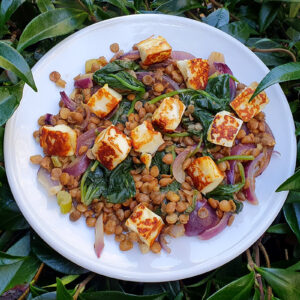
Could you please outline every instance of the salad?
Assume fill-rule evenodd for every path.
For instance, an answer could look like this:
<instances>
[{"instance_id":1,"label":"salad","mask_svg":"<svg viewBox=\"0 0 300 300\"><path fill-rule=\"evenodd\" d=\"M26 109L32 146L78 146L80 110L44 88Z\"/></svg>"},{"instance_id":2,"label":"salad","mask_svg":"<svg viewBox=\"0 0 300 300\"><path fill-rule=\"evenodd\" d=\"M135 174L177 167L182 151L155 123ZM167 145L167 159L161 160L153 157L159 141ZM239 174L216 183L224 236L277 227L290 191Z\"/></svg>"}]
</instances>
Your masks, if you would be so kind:
<instances>
[{"instance_id":1,"label":"salad","mask_svg":"<svg viewBox=\"0 0 300 300\"><path fill-rule=\"evenodd\" d=\"M165 237L196 236L203 240L210 239L232 224L235 215L241 212L246 201L252 204L258 203L255 191L255 178L263 172L269 163L275 144L274 137L262 111L269 100L265 92L251 98L257 86L256 81L247 86L236 80L222 53L212 52L208 58L197 58L188 52L174 51L163 36L153 36L134 45L132 51L124 53L116 42L109 46L114 55L108 62L105 57L85 61L85 74L80 74L74 78L74 91L68 96L64 91L60 92L59 111L57 115L47 113L38 119L39 129L32 134L42 148L45 156L33 155L30 159L32 163L40 166L37 175L38 181L46 188L50 195L55 195L61 212L67 214L72 222L84 217L88 227L95 227L95 251L99 258L104 246L104 234L114 235L122 251L130 250L136 242L142 253L172 252ZM49 78L60 87L65 87L66 83L58 72L53 71Z\"/></svg>"}]
</instances>

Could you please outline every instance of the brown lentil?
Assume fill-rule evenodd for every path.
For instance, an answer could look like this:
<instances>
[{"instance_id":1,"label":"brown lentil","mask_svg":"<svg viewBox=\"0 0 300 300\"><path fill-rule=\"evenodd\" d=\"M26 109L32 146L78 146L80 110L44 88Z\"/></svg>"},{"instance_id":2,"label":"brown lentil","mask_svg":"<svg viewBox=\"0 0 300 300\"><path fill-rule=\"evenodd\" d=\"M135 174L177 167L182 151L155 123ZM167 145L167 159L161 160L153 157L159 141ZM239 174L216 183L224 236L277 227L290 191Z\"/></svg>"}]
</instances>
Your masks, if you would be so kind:
<instances>
[{"instance_id":1,"label":"brown lentil","mask_svg":"<svg viewBox=\"0 0 300 300\"><path fill-rule=\"evenodd\" d=\"M127 251L133 248L133 244L132 241L126 239L122 241L121 240L119 247L121 251Z\"/></svg>"},{"instance_id":2,"label":"brown lentil","mask_svg":"<svg viewBox=\"0 0 300 300\"><path fill-rule=\"evenodd\" d=\"M182 201L180 201L176 203L176 211L180 213L185 211L187 208L187 203Z\"/></svg>"},{"instance_id":3,"label":"brown lentil","mask_svg":"<svg viewBox=\"0 0 300 300\"><path fill-rule=\"evenodd\" d=\"M159 185L163 187L169 185L171 183L172 183L173 180L170 178L162 178L161 180L160 178Z\"/></svg>"},{"instance_id":4,"label":"brown lentil","mask_svg":"<svg viewBox=\"0 0 300 300\"><path fill-rule=\"evenodd\" d=\"M165 211L167 214L171 214L175 212L176 207L176 203L174 202L170 202L166 205L165 210Z\"/></svg>"},{"instance_id":5,"label":"brown lentil","mask_svg":"<svg viewBox=\"0 0 300 300\"><path fill-rule=\"evenodd\" d=\"M76 208L79 212L83 213L87 211L87 206L81 203L79 204L78 204Z\"/></svg>"},{"instance_id":6,"label":"brown lentil","mask_svg":"<svg viewBox=\"0 0 300 300\"><path fill-rule=\"evenodd\" d=\"M158 93L160 93L164 91L164 87L162 83L155 83L153 87L154 91Z\"/></svg>"},{"instance_id":7,"label":"brown lentil","mask_svg":"<svg viewBox=\"0 0 300 300\"><path fill-rule=\"evenodd\" d=\"M119 44L118 43L114 43L110 45L110 48L111 52L116 53L119 51Z\"/></svg>"},{"instance_id":8,"label":"brown lentil","mask_svg":"<svg viewBox=\"0 0 300 300\"><path fill-rule=\"evenodd\" d=\"M54 71L50 73L49 77L51 81L56 82L61 78L61 77L60 73L56 71Z\"/></svg>"},{"instance_id":9,"label":"brown lentil","mask_svg":"<svg viewBox=\"0 0 300 300\"><path fill-rule=\"evenodd\" d=\"M96 218L92 217L87 217L86 219L86 223L88 227L95 227L96 222Z\"/></svg>"},{"instance_id":10,"label":"brown lentil","mask_svg":"<svg viewBox=\"0 0 300 300\"><path fill-rule=\"evenodd\" d=\"M120 242L124 241L126 237L124 234L117 234L119 235L115 235L115 241ZM117 232L117 229L116 230ZM119 229L118 230L119 232Z\"/></svg>"},{"instance_id":11,"label":"brown lentil","mask_svg":"<svg viewBox=\"0 0 300 300\"><path fill-rule=\"evenodd\" d=\"M153 79L151 75L145 75L142 79L142 81L144 84L149 86L152 85L153 81Z\"/></svg>"},{"instance_id":12,"label":"brown lentil","mask_svg":"<svg viewBox=\"0 0 300 300\"><path fill-rule=\"evenodd\" d=\"M228 220L228 221L227 225L230 226L231 226L235 218L235 216L233 215L231 215Z\"/></svg>"},{"instance_id":13,"label":"brown lentil","mask_svg":"<svg viewBox=\"0 0 300 300\"><path fill-rule=\"evenodd\" d=\"M173 214L170 214L166 216L166 220L168 224L175 224L177 222L178 218L177 214L175 213L171 213Z\"/></svg>"},{"instance_id":14,"label":"brown lentil","mask_svg":"<svg viewBox=\"0 0 300 300\"><path fill-rule=\"evenodd\" d=\"M155 241L150 248L153 253L160 253L161 249L161 244L160 246L159 242Z\"/></svg>"},{"instance_id":15,"label":"brown lentil","mask_svg":"<svg viewBox=\"0 0 300 300\"><path fill-rule=\"evenodd\" d=\"M232 210L230 209L232 209L230 204L229 201L225 200L222 200L219 204L220 211L221 210L224 212L228 212Z\"/></svg>"},{"instance_id":16,"label":"brown lentil","mask_svg":"<svg viewBox=\"0 0 300 300\"><path fill-rule=\"evenodd\" d=\"M178 202L180 200L180 196L174 192L172 191L168 191L166 195L166 197L169 201L174 202Z\"/></svg>"},{"instance_id":17,"label":"brown lentil","mask_svg":"<svg viewBox=\"0 0 300 300\"><path fill-rule=\"evenodd\" d=\"M190 165L192 161L191 158L187 158L183 163L182 166L183 170L186 170Z\"/></svg>"},{"instance_id":18,"label":"brown lentil","mask_svg":"<svg viewBox=\"0 0 300 300\"><path fill-rule=\"evenodd\" d=\"M197 213L199 218L202 219L204 219L208 217L208 211L205 207L201 207L198 211Z\"/></svg>"},{"instance_id":19,"label":"brown lentil","mask_svg":"<svg viewBox=\"0 0 300 300\"><path fill-rule=\"evenodd\" d=\"M212 198L210 198L208 199L208 203L213 209L217 209L219 205L219 202L216 200Z\"/></svg>"},{"instance_id":20,"label":"brown lentil","mask_svg":"<svg viewBox=\"0 0 300 300\"><path fill-rule=\"evenodd\" d=\"M189 215L185 214L181 214L179 217L179 222L182 224L187 224L189 220Z\"/></svg>"},{"instance_id":21,"label":"brown lentil","mask_svg":"<svg viewBox=\"0 0 300 300\"><path fill-rule=\"evenodd\" d=\"M170 165L173 163L173 155L171 153L167 153L162 159L162 160L165 164Z\"/></svg>"},{"instance_id":22,"label":"brown lentil","mask_svg":"<svg viewBox=\"0 0 300 300\"><path fill-rule=\"evenodd\" d=\"M70 213L69 217L70 221L74 222L78 220L81 216L81 214L78 210L74 210Z\"/></svg>"}]
</instances>

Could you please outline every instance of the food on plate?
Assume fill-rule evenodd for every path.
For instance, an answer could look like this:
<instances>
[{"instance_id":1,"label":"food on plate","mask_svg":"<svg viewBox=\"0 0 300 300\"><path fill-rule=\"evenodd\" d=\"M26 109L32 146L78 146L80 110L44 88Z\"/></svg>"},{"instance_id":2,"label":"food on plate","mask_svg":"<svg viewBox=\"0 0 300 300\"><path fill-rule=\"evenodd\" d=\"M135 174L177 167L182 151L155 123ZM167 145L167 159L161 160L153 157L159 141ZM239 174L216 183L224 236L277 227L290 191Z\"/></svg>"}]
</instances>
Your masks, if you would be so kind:
<instances>
[{"instance_id":1,"label":"food on plate","mask_svg":"<svg viewBox=\"0 0 300 300\"><path fill-rule=\"evenodd\" d=\"M64 91L60 92L59 112L55 115L48 113L38 118L40 128L32 134L42 148L45 156L34 155L30 158L31 162L40 166L37 176L39 181L51 195L55 195L62 214L68 213L72 223L84 216L87 226L95 228L95 252L99 258L104 247L104 234L114 235L122 251L131 250L136 242L142 253L160 253L162 249L170 254L167 237L177 238L183 235L197 236L204 241L213 237L232 224L234 218L243 208L246 201L252 204L258 203L255 191L255 178L263 172L269 163L275 144L275 139L265 120L263 109L269 101L265 91L249 101L258 83L253 83L248 86L237 82L222 53L214 52L208 57L198 57L186 52L173 50L167 40L161 36L152 36L133 46L132 51L124 53L116 42L110 46L113 56L109 62L104 57L88 59L85 63L85 74L80 74L74 78L74 89L68 96ZM54 83L62 77L55 71L49 76Z\"/></svg>"}]
</instances>

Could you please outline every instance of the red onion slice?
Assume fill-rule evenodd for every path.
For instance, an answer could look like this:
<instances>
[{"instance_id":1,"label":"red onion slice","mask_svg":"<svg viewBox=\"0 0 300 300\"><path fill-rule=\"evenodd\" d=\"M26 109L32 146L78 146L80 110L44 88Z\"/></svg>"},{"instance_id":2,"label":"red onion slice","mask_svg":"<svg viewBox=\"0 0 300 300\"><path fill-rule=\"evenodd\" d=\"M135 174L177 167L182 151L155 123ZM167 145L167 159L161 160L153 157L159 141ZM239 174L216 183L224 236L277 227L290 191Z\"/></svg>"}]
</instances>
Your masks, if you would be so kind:
<instances>
[{"instance_id":1,"label":"red onion slice","mask_svg":"<svg viewBox=\"0 0 300 300\"><path fill-rule=\"evenodd\" d=\"M179 85L172 79L168 76L167 75L163 75L162 77L165 82L169 83L169 85L173 90L177 90L180 89Z\"/></svg>"},{"instance_id":2,"label":"red onion slice","mask_svg":"<svg viewBox=\"0 0 300 300\"><path fill-rule=\"evenodd\" d=\"M119 60L129 60L134 61L139 59L140 58L140 54L138 50L134 50L123 54L123 55L119 57Z\"/></svg>"},{"instance_id":3,"label":"red onion slice","mask_svg":"<svg viewBox=\"0 0 300 300\"><path fill-rule=\"evenodd\" d=\"M69 174L69 175L73 175L75 177L79 176L84 173L87 169L89 165L90 161L90 160L85 153L84 155L79 156L72 162L66 167L63 170L63 172L65 172Z\"/></svg>"},{"instance_id":4,"label":"red onion slice","mask_svg":"<svg viewBox=\"0 0 300 300\"><path fill-rule=\"evenodd\" d=\"M102 251L104 247L104 236L103 219L103 214L101 214L97 219L95 226L95 242L94 247L96 254L98 258L101 256Z\"/></svg>"},{"instance_id":5,"label":"red onion slice","mask_svg":"<svg viewBox=\"0 0 300 300\"><path fill-rule=\"evenodd\" d=\"M46 125L54 125L54 116L51 114L47 113L46 115L45 122Z\"/></svg>"},{"instance_id":6,"label":"red onion slice","mask_svg":"<svg viewBox=\"0 0 300 300\"><path fill-rule=\"evenodd\" d=\"M196 146L193 146L193 147L182 152L176 157L172 165L172 169L174 178L180 183L183 183L185 180L185 175L186 177L185 171L184 171L182 166L188 154L196 148Z\"/></svg>"},{"instance_id":7,"label":"red onion slice","mask_svg":"<svg viewBox=\"0 0 300 300\"><path fill-rule=\"evenodd\" d=\"M196 58L195 56L190 53L183 51L172 51L171 56L172 59L177 60L188 60Z\"/></svg>"},{"instance_id":8,"label":"red onion slice","mask_svg":"<svg viewBox=\"0 0 300 300\"><path fill-rule=\"evenodd\" d=\"M37 174L37 178L38 180L41 184L47 191L50 195L56 195L62 188L62 186L59 181L55 180L55 181L51 179L51 174L45 169L41 167L40 167Z\"/></svg>"},{"instance_id":9,"label":"red onion slice","mask_svg":"<svg viewBox=\"0 0 300 300\"><path fill-rule=\"evenodd\" d=\"M201 201L200 203L199 200L196 204L195 210L189 215L189 219L188 223L184 225L185 227L185 234L188 236L196 236L215 226L218 222L218 218L214 209L212 209L210 205L205 201ZM206 208L208 212L208 214L206 218L199 218L198 213L198 211L201 207Z\"/></svg>"},{"instance_id":10,"label":"red onion slice","mask_svg":"<svg viewBox=\"0 0 300 300\"><path fill-rule=\"evenodd\" d=\"M167 253L171 253L171 249L166 245L168 244L165 238L166 238L166 234L160 234L159 238L159 242L161 246Z\"/></svg>"},{"instance_id":11,"label":"red onion slice","mask_svg":"<svg viewBox=\"0 0 300 300\"><path fill-rule=\"evenodd\" d=\"M176 238L183 236L185 232L185 228L183 224L178 224L174 225L171 225L168 229L168 233L171 237Z\"/></svg>"},{"instance_id":12,"label":"red onion slice","mask_svg":"<svg viewBox=\"0 0 300 300\"><path fill-rule=\"evenodd\" d=\"M219 233L225 229L228 223L228 221L231 215L231 213L224 213L223 217L222 218L219 222L218 224L211 228L206 230L198 236L202 240L207 240L215 236Z\"/></svg>"},{"instance_id":13,"label":"red onion slice","mask_svg":"<svg viewBox=\"0 0 300 300\"><path fill-rule=\"evenodd\" d=\"M90 88L94 87L93 86L93 82L91 78L81 78L77 80L75 80L74 84L75 88L85 89Z\"/></svg>"},{"instance_id":14,"label":"red onion slice","mask_svg":"<svg viewBox=\"0 0 300 300\"><path fill-rule=\"evenodd\" d=\"M77 140L76 155L78 155L78 150L79 152L80 147L85 146L87 146L89 148L93 145L96 135L96 131L95 129L91 129L80 135Z\"/></svg>"},{"instance_id":15,"label":"red onion slice","mask_svg":"<svg viewBox=\"0 0 300 300\"><path fill-rule=\"evenodd\" d=\"M66 107L72 111L74 111L76 108L76 103L69 98L63 90L61 93L60 91L61 98L64 103Z\"/></svg>"},{"instance_id":16,"label":"red onion slice","mask_svg":"<svg viewBox=\"0 0 300 300\"><path fill-rule=\"evenodd\" d=\"M119 103L108 115L103 118L104 120L108 120L109 119L116 113L119 108Z\"/></svg>"}]
</instances>

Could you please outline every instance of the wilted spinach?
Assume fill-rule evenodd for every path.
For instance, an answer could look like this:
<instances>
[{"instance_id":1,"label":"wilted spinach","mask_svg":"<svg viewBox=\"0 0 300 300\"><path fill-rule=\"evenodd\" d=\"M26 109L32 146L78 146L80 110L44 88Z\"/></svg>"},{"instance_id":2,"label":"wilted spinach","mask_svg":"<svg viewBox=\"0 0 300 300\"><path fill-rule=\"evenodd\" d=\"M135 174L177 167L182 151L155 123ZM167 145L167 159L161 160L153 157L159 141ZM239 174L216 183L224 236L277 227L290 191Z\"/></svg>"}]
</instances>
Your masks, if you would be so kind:
<instances>
[{"instance_id":1,"label":"wilted spinach","mask_svg":"<svg viewBox=\"0 0 300 300\"><path fill-rule=\"evenodd\" d=\"M81 192L81 200L85 205L89 205L92 201L94 199L99 197L103 192L107 188L106 183L102 169L98 166L94 169L95 165L99 162L95 162L90 164L89 168L87 170L82 177L80 186Z\"/></svg>"},{"instance_id":2,"label":"wilted spinach","mask_svg":"<svg viewBox=\"0 0 300 300\"><path fill-rule=\"evenodd\" d=\"M152 160L151 167L153 166L157 166L159 168L160 174L170 174L170 165L164 164L162 160L166 153L165 151L159 151L161 152L156 152L156 153Z\"/></svg>"},{"instance_id":3,"label":"wilted spinach","mask_svg":"<svg viewBox=\"0 0 300 300\"><path fill-rule=\"evenodd\" d=\"M180 188L181 186L181 184L175 180L172 183L166 186L161 188L160 191L161 193L165 193L169 191L177 192Z\"/></svg>"},{"instance_id":4,"label":"wilted spinach","mask_svg":"<svg viewBox=\"0 0 300 300\"><path fill-rule=\"evenodd\" d=\"M114 170L110 171L106 171L106 176L108 177L107 184L107 190L103 194L108 202L115 203L123 203L128 199L135 196L136 192L135 185L132 175L131 176L130 171L133 167L132 159L128 158L117 166Z\"/></svg>"},{"instance_id":5,"label":"wilted spinach","mask_svg":"<svg viewBox=\"0 0 300 300\"><path fill-rule=\"evenodd\" d=\"M118 109L115 113L110 119L110 120L114 125L119 122L125 123L127 120L127 118L126 117L131 106L131 102L124 99L120 104ZM125 117L124 118L121 116L125 115Z\"/></svg>"},{"instance_id":6,"label":"wilted spinach","mask_svg":"<svg viewBox=\"0 0 300 300\"><path fill-rule=\"evenodd\" d=\"M110 74L115 73L126 70L135 70L139 69L139 65L133 61L120 60L116 60L114 61L109 63L96 72L94 73L97 74Z\"/></svg>"}]
</instances>

